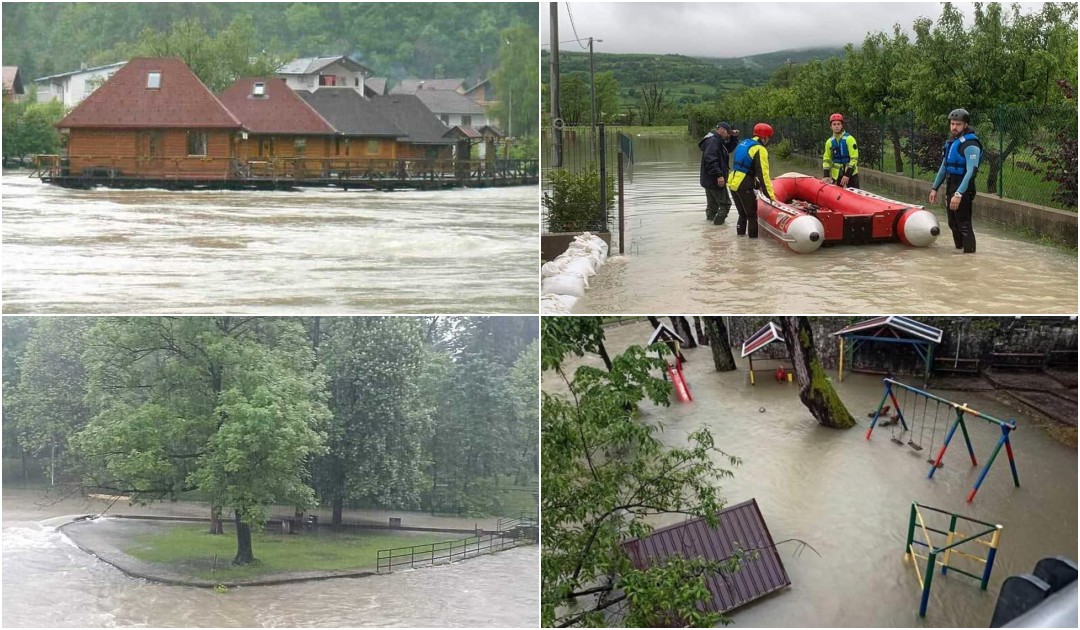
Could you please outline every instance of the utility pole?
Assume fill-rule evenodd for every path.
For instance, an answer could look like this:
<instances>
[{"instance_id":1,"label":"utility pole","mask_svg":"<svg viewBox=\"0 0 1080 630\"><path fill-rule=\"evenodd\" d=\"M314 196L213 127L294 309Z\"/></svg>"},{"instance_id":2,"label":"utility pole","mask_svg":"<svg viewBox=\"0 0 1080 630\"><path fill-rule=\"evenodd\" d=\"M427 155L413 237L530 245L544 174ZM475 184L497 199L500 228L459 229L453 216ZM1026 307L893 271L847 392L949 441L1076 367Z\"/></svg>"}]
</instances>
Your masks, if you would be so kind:
<instances>
[{"instance_id":1,"label":"utility pole","mask_svg":"<svg viewBox=\"0 0 1080 630\"><path fill-rule=\"evenodd\" d=\"M562 167L562 151L561 124L559 102L559 69L558 26L558 2L549 2L550 14L550 42L551 54L550 71L551 101L552 143L554 151L553 160L553 167Z\"/></svg>"},{"instance_id":2,"label":"utility pole","mask_svg":"<svg viewBox=\"0 0 1080 630\"><path fill-rule=\"evenodd\" d=\"M596 106L595 83L593 57L593 37L589 37L589 58L590 80L591 104L591 126L595 129L597 121L596 118Z\"/></svg>"}]
</instances>

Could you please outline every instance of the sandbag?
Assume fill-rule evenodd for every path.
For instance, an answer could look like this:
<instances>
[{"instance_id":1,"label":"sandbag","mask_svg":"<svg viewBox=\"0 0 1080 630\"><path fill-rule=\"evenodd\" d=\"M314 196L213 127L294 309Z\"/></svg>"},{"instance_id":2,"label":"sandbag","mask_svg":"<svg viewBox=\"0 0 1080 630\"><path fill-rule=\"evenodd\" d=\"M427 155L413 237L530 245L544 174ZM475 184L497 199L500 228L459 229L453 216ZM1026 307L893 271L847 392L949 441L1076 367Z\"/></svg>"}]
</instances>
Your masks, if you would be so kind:
<instances>
[{"instance_id":1,"label":"sandbag","mask_svg":"<svg viewBox=\"0 0 1080 630\"><path fill-rule=\"evenodd\" d=\"M541 268L541 274L543 278L558 275L564 271L566 264L572 259L564 258L557 258L557 259L543 264Z\"/></svg>"},{"instance_id":2,"label":"sandbag","mask_svg":"<svg viewBox=\"0 0 1080 630\"><path fill-rule=\"evenodd\" d=\"M546 294L541 297L541 314L564 315L572 314L573 308L576 304L579 298L573 296L550 294Z\"/></svg>"},{"instance_id":3,"label":"sandbag","mask_svg":"<svg viewBox=\"0 0 1080 630\"><path fill-rule=\"evenodd\" d=\"M588 257L575 257L567 260L563 266L563 271L567 273L577 274L587 278L594 276L596 274L595 265L595 261Z\"/></svg>"},{"instance_id":4,"label":"sandbag","mask_svg":"<svg viewBox=\"0 0 1080 630\"><path fill-rule=\"evenodd\" d=\"M546 278L542 282L542 293L547 294L549 293L554 294L578 297L583 297L586 286L586 281L582 276L574 274L563 273L558 275Z\"/></svg>"}]
</instances>

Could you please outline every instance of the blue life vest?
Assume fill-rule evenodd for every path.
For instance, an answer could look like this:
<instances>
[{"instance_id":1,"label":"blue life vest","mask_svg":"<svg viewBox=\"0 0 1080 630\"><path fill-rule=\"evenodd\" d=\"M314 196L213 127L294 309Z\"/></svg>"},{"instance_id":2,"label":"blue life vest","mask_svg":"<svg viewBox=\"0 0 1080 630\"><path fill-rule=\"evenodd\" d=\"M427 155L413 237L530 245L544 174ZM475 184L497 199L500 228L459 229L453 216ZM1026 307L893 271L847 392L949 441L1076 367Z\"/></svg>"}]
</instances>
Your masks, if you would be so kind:
<instances>
[{"instance_id":1,"label":"blue life vest","mask_svg":"<svg viewBox=\"0 0 1080 630\"><path fill-rule=\"evenodd\" d=\"M752 147L761 145L760 141L752 138L749 138L742 141L738 144L734 153L734 163L733 170L737 172L747 174L751 172L753 167L753 159L749 152Z\"/></svg>"},{"instance_id":2,"label":"blue life vest","mask_svg":"<svg viewBox=\"0 0 1080 630\"><path fill-rule=\"evenodd\" d=\"M974 144L982 151L982 147L981 143L973 132L969 132L954 140L950 140L946 141L943 151L946 173L950 175L964 175L966 172L966 160L964 152L969 145Z\"/></svg>"},{"instance_id":3,"label":"blue life vest","mask_svg":"<svg viewBox=\"0 0 1080 630\"><path fill-rule=\"evenodd\" d=\"M848 145L846 140L850 135L845 131L838 140L834 135L831 140L832 163L839 165L847 165L850 161L850 155L848 151Z\"/></svg>"}]
</instances>

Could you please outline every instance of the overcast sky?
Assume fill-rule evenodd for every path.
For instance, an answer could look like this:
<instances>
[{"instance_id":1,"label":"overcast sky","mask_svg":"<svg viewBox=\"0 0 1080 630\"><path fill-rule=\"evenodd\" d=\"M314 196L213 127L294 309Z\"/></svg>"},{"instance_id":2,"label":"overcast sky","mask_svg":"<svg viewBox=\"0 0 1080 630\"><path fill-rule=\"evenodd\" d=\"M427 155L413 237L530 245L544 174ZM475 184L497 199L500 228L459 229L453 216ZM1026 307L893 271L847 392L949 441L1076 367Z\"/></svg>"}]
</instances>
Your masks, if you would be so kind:
<instances>
[{"instance_id":1,"label":"overcast sky","mask_svg":"<svg viewBox=\"0 0 1080 630\"><path fill-rule=\"evenodd\" d=\"M673 53L702 57L737 57L784 50L829 46L841 47L848 43L860 44L867 34L879 31L892 32L893 25L898 23L911 35L913 22L919 17L938 18L941 12L941 3L859 2L816 3L807 2L763 3L597 3L559 2L559 38L562 51L583 51L575 42L570 14L579 38L593 37L604 41L594 44L594 52L633 53ZM541 12L541 44L549 51L549 3L543 1ZM973 3L956 2L955 6L965 14L967 25L973 22ZM1024 12L1038 11L1042 3L1020 3Z\"/></svg>"}]
</instances>

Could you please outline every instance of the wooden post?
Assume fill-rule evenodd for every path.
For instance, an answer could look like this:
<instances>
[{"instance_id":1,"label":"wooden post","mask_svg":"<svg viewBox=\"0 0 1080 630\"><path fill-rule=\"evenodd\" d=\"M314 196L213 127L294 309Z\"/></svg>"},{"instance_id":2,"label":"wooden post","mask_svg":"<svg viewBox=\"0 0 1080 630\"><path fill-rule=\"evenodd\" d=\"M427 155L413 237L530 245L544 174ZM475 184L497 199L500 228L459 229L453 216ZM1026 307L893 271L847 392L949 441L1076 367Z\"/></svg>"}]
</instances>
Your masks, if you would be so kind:
<instances>
[{"instance_id":1,"label":"wooden post","mask_svg":"<svg viewBox=\"0 0 1080 630\"><path fill-rule=\"evenodd\" d=\"M619 245L619 253L624 255L624 154L620 150L617 157L618 177L618 223Z\"/></svg>"}]
</instances>

